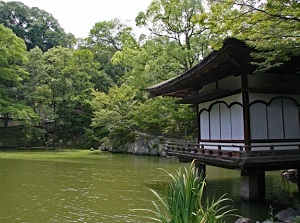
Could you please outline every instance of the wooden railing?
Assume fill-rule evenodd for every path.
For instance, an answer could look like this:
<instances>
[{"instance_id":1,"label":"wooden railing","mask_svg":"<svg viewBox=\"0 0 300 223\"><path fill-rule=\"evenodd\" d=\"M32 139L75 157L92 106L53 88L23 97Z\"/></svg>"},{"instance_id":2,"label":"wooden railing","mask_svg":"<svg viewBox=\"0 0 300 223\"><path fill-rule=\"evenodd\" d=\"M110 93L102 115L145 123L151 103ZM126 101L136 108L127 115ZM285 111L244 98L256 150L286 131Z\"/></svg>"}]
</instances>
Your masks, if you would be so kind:
<instances>
[{"instance_id":1,"label":"wooden railing","mask_svg":"<svg viewBox=\"0 0 300 223\"><path fill-rule=\"evenodd\" d=\"M198 156L200 154L204 156L214 156L236 158L254 157L273 156L285 156L300 155L300 143L290 144L285 144L253 145L249 146L243 145L215 144L206 144L194 142L166 142L164 145L164 149L168 152L172 153L172 151L178 153L194 153ZM277 149L280 147L285 147L285 149ZM215 147L214 149L206 147ZM237 149L231 149L235 147ZM260 150L254 150L259 149Z\"/></svg>"}]
</instances>

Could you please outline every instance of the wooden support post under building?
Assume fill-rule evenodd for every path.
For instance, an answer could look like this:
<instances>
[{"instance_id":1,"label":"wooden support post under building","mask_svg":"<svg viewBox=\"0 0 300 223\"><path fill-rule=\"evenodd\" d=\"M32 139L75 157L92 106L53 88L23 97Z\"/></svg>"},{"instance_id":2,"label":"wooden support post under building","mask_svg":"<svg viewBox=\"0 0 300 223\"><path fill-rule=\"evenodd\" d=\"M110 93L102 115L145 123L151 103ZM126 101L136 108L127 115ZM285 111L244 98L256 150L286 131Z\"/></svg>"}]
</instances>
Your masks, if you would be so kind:
<instances>
[{"instance_id":1,"label":"wooden support post under building","mask_svg":"<svg viewBox=\"0 0 300 223\"><path fill-rule=\"evenodd\" d=\"M200 162L195 162L195 166L196 172L198 175L198 177L202 177L200 178L204 179L206 178L206 165Z\"/></svg>"},{"instance_id":2,"label":"wooden support post under building","mask_svg":"<svg viewBox=\"0 0 300 223\"><path fill-rule=\"evenodd\" d=\"M253 201L266 198L265 197L265 171L255 170L242 170L241 173L241 198L245 200L252 201Z\"/></svg>"},{"instance_id":3,"label":"wooden support post under building","mask_svg":"<svg viewBox=\"0 0 300 223\"><path fill-rule=\"evenodd\" d=\"M300 195L300 178L299 180L300 174L300 168L299 169L298 167L296 176L297 178L297 182L298 192ZM299 147L300 149L300 146Z\"/></svg>"}]
</instances>

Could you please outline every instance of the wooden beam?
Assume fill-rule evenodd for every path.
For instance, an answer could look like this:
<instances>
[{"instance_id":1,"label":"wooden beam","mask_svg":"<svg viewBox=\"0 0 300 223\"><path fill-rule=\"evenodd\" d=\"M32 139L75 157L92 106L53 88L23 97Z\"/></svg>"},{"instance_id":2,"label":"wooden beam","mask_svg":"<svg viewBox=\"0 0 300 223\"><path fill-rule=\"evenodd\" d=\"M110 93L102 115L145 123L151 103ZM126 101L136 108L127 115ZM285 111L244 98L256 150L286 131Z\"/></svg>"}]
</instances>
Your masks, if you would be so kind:
<instances>
[{"instance_id":1,"label":"wooden beam","mask_svg":"<svg viewBox=\"0 0 300 223\"><path fill-rule=\"evenodd\" d=\"M213 100L229 96L236 94L241 92L241 89L233 90L233 91L222 89L214 89L214 90L203 92L196 94L195 95L186 97L180 100L176 101L176 103L183 104L197 104Z\"/></svg>"},{"instance_id":2,"label":"wooden beam","mask_svg":"<svg viewBox=\"0 0 300 223\"><path fill-rule=\"evenodd\" d=\"M251 131L250 120L249 99L248 84L248 77L247 73L243 72L241 76L242 95L243 107L243 116L244 134L244 139L246 147L246 150L252 148L250 147L251 143L251 136L250 129Z\"/></svg>"}]
</instances>

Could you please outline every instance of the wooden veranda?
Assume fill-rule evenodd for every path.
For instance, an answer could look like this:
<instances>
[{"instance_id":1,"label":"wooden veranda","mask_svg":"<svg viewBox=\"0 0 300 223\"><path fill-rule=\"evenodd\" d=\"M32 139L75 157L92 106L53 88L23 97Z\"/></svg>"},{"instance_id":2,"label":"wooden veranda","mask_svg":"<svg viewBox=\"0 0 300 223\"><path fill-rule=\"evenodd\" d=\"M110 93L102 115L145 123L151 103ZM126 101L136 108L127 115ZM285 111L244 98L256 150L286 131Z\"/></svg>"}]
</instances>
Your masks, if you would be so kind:
<instances>
[{"instance_id":1,"label":"wooden veranda","mask_svg":"<svg viewBox=\"0 0 300 223\"><path fill-rule=\"evenodd\" d=\"M206 176L206 165L209 165L223 168L239 170L241 173L241 198L247 200L255 200L264 199L265 195L265 171L278 170L295 169L300 170L300 143L286 144L274 144L254 146L228 145L226 146L218 144L201 144L193 142L166 142L164 145L164 149L169 156L175 156L179 158L179 161L185 162L189 162L196 160L195 165L199 173L202 172L202 176ZM300 184L298 180L298 188L300 188ZM212 147L217 148L217 149L210 148Z\"/></svg>"},{"instance_id":2,"label":"wooden veranda","mask_svg":"<svg viewBox=\"0 0 300 223\"><path fill-rule=\"evenodd\" d=\"M251 169L251 170L256 169L267 171L274 170L281 170L293 168L297 170L300 166L300 143L290 144L283 144L256 146L226 145L224 150L224 145L214 144L201 144L194 142L166 142L164 145L164 149L169 156L177 156L180 161L187 162L194 160L208 165L230 169L244 170ZM206 148L211 146L218 147L218 149ZM225 148L228 147L237 149L235 150L230 150ZM254 150L259 147L261 150Z\"/></svg>"}]
</instances>

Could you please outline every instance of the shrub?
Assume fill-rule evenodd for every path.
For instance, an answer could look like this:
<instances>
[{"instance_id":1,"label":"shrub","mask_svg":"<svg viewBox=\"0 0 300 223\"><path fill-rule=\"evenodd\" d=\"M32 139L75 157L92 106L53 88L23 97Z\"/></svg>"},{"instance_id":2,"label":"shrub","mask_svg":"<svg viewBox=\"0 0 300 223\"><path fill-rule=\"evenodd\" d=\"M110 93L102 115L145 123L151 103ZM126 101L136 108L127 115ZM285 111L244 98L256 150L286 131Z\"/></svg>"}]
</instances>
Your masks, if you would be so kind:
<instances>
[{"instance_id":1,"label":"shrub","mask_svg":"<svg viewBox=\"0 0 300 223\"><path fill-rule=\"evenodd\" d=\"M167 188L165 199L153 190L151 190L159 202L159 204L153 201L155 211L147 209L145 210L155 215L149 218L157 222L166 223L218 223L225 222L225 216L232 215L232 211L231 207L232 201L224 195L217 199L212 199L210 202L209 198L204 198L203 194L205 186L205 181L197 172L194 166L194 162L193 161L189 169L184 168L177 171L176 175L168 174L171 178L171 181Z\"/></svg>"}]
</instances>

